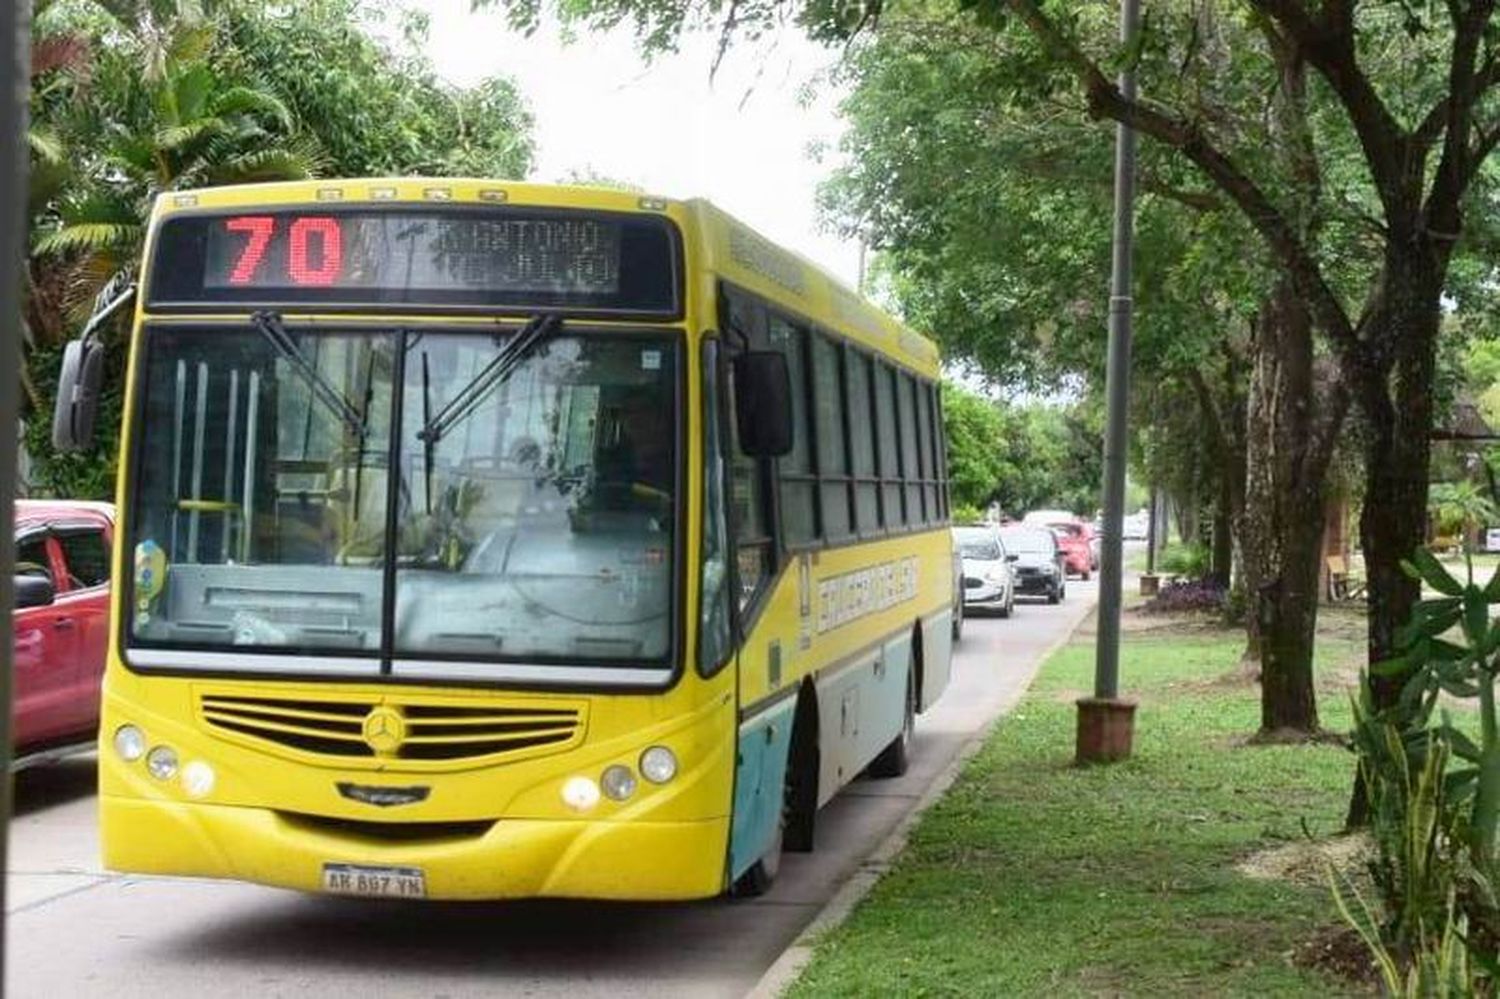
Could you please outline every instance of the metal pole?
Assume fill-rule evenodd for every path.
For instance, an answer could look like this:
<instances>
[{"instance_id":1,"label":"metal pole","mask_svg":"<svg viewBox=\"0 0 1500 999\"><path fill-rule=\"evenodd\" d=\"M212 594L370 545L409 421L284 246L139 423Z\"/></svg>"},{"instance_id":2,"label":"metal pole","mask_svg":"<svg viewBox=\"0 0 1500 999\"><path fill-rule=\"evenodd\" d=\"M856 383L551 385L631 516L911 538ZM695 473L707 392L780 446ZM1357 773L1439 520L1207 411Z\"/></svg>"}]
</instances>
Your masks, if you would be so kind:
<instances>
[{"instance_id":1,"label":"metal pole","mask_svg":"<svg viewBox=\"0 0 1500 999\"><path fill-rule=\"evenodd\" d=\"M1122 535L1126 464L1126 441L1133 303L1131 262L1135 169L1135 133L1123 123L1117 127L1113 252L1108 340L1107 383L1107 419L1104 444L1104 538L1101 559L1099 616L1096 652L1095 697L1110 700L1118 696L1120 617L1122 593ZM1139 28L1139 0L1122 0L1119 34L1125 51L1129 51ZM1133 66L1127 64L1119 76L1119 88L1126 101L1134 101L1136 90Z\"/></svg>"},{"instance_id":2,"label":"metal pole","mask_svg":"<svg viewBox=\"0 0 1500 999\"><path fill-rule=\"evenodd\" d=\"M18 463L20 332L20 297L27 154L26 134L29 87L30 6L28 0L0 4L0 45L5 57L0 62L0 150L0 257L0 372L6 373L0 379L0 992L4 991L5 945L5 877L12 790L10 776L13 649L12 616L14 577L13 501Z\"/></svg>"}]
</instances>

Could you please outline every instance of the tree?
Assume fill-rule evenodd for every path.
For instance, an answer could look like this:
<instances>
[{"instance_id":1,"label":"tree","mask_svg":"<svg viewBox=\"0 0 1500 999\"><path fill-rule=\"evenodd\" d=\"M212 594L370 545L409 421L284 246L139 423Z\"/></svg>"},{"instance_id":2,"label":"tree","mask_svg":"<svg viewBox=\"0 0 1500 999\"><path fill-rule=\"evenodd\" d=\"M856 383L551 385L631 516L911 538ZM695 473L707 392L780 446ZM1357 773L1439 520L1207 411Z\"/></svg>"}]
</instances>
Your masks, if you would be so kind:
<instances>
[{"instance_id":1,"label":"tree","mask_svg":"<svg viewBox=\"0 0 1500 999\"><path fill-rule=\"evenodd\" d=\"M1107 253L1110 142L1081 109L1037 115L1031 95L1010 96L1018 85L1015 61L1038 57L1036 43L1021 32L997 45L994 33L941 3L906 7L885 17L879 33L855 50L846 71L856 85L844 109L850 125L844 144L848 164L827 187L825 201L841 228L878 246L899 278L892 285L905 312L917 325L938 331L950 352L974 360L992 377L1043 383L1060 379L1101 383ZM1312 671L1326 472L1348 400L1338 392L1320 398L1311 327L1263 256L1242 250L1253 234L1228 204L1157 147L1144 159L1138 246L1139 280L1136 372L1141 423L1156 442L1144 467L1190 515L1206 504L1216 509L1218 575L1228 583L1232 537L1239 537L1257 613L1248 614L1249 646L1263 663L1263 730L1307 734L1318 730ZM1295 74L1288 73L1278 105L1288 174L1299 168L1305 110ZM1090 510L1097 495L1068 504Z\"/></svg>"},{"instance_id":2,"label":"tree","mask_svg":"<svg viewBox=\"0 0 1500 999\"><path fill-rule=\"evenodd\" d=\"M1418 598L1417 584L1402 573L1399 562L1423 540L1438 334L1449 267L1464 233L1464 208L1500 133L1494 94L1500 63L1493 47L1495 0L1322 0L1224 0L1159 8L1129 51L1121 50L1113 32L1113 3L1040 0L972 0L968 7L999 44L1014 40L1019 30L1042 47L1014 47L1012 94L1085 107L1090 115L1128 124L1192 164L1256 233L1282 280L1270 315L1291 337L1271 369L1256 376L1309 401L1315 387L1340 410L1344 396L1358 404L1365 422L1365 503L1360 527L1370 576L1369 649L1373 661L1393 654L1395 634ZM684 24L720 23L726 42L736 32L753 34L786 15L780 5L701 2L666 5L613 0L557 5L564 20L608 28L629 19L647 45L669 46ZM794 15L813 37L847 41L880 20L881 0L852 5L809 0ZM1339 210L1330 224L1316 207L1322 180L1305 154L1331 145L1355 151L1337 177ZM1319 417L1315 432L1271 462L1292 471L1316 466L1331 450L1333 418ZM1128 59L1158 72L1143 73L1143 99L1127 100L1103 68ZM1299 130L1277 156L1265 156L1266 93L1277 94L1276 128ZM1232 41L1246 26L1260 36L1259 71ZM1335 363L1324 369L1300 332L1304 327L1320 331ZM510 10L518 24L535 24L545 0L515 0ZM1377 703L1393 704L1402 679L1396 676L1376 685ZM1304 589L1299 576L1282 580L1272 605ZM1277 168L1288 153L1297 169L1289 177ZM1315 90L1316 108L1302 100Z\"/></svg>"},{"instance_id":3,"label":"tree","mask_svg":"<svg viewBox=\"0 0 1500 999\"><path fill-rule=\"evenodd\" d=\"M943 386L943 417L951 498L954 504L979 508L987 506L1000 490L1006 468L1001 452L1004 436L1004 429L999 411L991 402L950 382Z\"/></svg>"}]
</instances>

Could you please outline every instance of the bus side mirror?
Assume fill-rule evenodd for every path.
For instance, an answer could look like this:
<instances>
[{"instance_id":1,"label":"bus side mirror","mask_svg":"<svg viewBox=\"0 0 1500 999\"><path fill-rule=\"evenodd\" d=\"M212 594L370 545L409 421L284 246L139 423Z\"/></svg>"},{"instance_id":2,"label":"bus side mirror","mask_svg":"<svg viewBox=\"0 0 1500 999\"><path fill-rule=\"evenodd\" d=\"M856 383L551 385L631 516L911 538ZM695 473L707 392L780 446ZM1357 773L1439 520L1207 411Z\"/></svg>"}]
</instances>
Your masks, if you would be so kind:
<instances>
[{"instance_id":1,"label":"bus side mirror","mask_svg":"<svg viewBox=\"0 0 1500 999\"><path fill-rule=\"evenodd\" d=\"M738 356L734 362L736 417L740 446L747 455L757 458L779 457L788 454L793 446L792 407L790 380L785 355L775 351L749 351Z\"/></svg>"},{"instance_id":2,"label":"bus side mirror","mask_svg":"<svg viewBox=\"0 0 1500 999\"><path fill-rule=\"evenodd\" d=\"M55 600L55 590L51 581L43 575L14 575L14 605L16 609L22 609L50 605Z\"/></svg>"},{"instance_id":3,"label":"bus side mirror","mask_svg":"<svg viewBox=\"0 0 1500 999\"><path fill-rule=\"evenodd\" d=\"M102 345L90 336L68 342L63 354L53 417L53 447L60 451L84 450L92 444L103 370L104 352Z\"/></svg>"}]
</instances>

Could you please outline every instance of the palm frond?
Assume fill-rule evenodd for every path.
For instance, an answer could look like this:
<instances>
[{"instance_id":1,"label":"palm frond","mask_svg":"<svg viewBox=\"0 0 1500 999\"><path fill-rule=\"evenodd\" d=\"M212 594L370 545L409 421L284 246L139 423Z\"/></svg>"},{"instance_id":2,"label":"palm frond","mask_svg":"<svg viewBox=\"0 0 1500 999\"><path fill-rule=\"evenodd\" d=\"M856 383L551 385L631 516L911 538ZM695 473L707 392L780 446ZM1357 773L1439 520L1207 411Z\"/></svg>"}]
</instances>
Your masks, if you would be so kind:
<instances>
[{"instance_id":1,"label":"palm frond","mask_svg":"<svg viewBox=\"0 0 1500 999\"><path fill-rule=\"evenodd\" d=\"M205 180L211 184L253 183L281 180L303 179L314 176L317 164L295 150L286 148L273 148L231 156L205 169Z\"/></svg>"},{"instance_id":2,"label":"palm frond","mask_svg":"<svg viewBox=\"0 0 1500 999\"><path fill-rule=\"evenodd\" d=\"M60 164L64 160L65 154L63 144L54 131L41 127L34 127L27 131L27 141L32 154L41 162L50 165Z\"/></svg>"},{"instance_id":3,"label":"palm frond","mask_svg":"<svg viewBox=\"0 0 1500 999\"><path fill-rule=\"evenodd\" d=\"M207 57L213 46L216 35L215 25L210 22L195 22L178 26L166 48L169 61L179 63L197 62Z\"/></svg>"},{"instance_id":4,"label":"palm frond","mask_svg":"<svg viewBox=\"0 0 1500 999\"><path fill-rule=\"evenodd\" d=\"M142 225L111 222L69 224L41 236L33 243L32 253L37 256L60 255L75 252L93 253L127 246L139 240L142 230Z\"/></svg>"},{"instance_id":5,"label":"palm frond","mask_svg":"<svg viewBox=\"0 0 1500 999\"><path fill-rule=\"evenodd\" d=\"M195 119L185 124L169 126L157 130L154 136L154 143L159 150L176 151L205 139L227 133L228 128L224 121L215 117Z\"/></svg>"},{"instance_id":6,"label":"palm frond","mask_svg":"<svg viewBox=\"0 0 1500 999\"><path fill-rule=\"evenodd\" d=\"M291 131L293 127L293 117L291 111L281 99L272 93L246 86L233 86L215 95L209 105L212 113L219 116L242 114L269 118L284 131Z\"/></svg>"}]
</instances>

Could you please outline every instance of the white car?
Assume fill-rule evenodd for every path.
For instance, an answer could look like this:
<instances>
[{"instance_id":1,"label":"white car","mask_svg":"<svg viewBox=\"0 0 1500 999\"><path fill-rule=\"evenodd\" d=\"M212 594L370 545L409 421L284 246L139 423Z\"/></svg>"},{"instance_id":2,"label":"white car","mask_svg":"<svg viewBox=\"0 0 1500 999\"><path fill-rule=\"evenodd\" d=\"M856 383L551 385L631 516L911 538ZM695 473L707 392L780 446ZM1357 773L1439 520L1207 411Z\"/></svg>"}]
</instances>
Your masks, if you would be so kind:
<instances>
[{"instance_id":1,"label":"white car","mask_svg":"<svg viewBox=\"0 0 1500 999\"><path fill-rule=\"evenodd\" d=\"M1009 617L1013 611L1015 599L1014 576L1008 554L997 529L992 526L954 527L954 544L962 556L964 605L967 612L982 610L994 610L1002 617Z\"/></svg>"}]
</instances>

